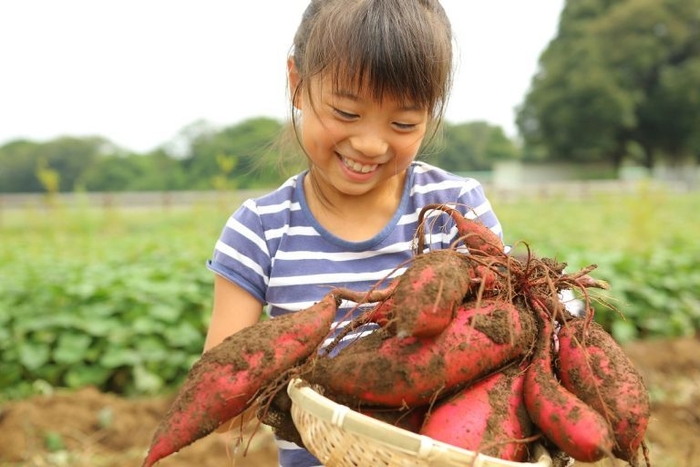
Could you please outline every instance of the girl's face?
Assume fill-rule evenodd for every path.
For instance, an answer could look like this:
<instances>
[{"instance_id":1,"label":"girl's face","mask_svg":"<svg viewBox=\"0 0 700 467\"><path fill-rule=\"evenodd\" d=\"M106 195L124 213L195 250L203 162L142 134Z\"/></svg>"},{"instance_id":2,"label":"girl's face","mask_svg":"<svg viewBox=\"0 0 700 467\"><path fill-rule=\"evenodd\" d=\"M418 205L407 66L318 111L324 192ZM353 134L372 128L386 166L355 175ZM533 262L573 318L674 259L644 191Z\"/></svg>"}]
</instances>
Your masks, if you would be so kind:
<instances>
[{"instance_id":1,"label":"girl's face","mask_svg":"<svg viewBox=\"0 0 700 467\"><path fill-rule=\"evenodd\" d=\"M322 186L328 186L339 196L361 196L375 193L397 179L403 180L404 171L415 158L425 135L429 118L427 109L418 107L409 102L400 102L387 96L379 103L367 89L355 90L356 86L334 86L331 78L313 78L294 104L301 111L301 138L307 155ZM293 65L290 68L290 82L293 90L298 82Z\"/></svg>"}]
</instances>

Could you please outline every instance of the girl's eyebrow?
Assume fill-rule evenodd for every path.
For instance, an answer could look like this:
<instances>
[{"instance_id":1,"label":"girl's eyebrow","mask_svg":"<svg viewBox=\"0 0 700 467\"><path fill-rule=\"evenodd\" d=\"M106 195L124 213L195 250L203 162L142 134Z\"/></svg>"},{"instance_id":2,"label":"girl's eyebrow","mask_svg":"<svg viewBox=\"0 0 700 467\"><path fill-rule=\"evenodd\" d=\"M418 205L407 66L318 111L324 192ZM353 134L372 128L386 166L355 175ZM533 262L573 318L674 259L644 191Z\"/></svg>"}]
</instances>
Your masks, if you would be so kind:
<instances>
[{"instance_id":1,"label":"girl's eyebrow","mask_svg":"<svg viewBox=\"0 0 700 467\"><path fill-rule=\"evenodd\" d=\"M333 94L336 97L343 98L351 100L355 102L360 102L363 100L360 96L353 92L345 89L339 89L333 92ZM408 104L399 105L397 111L418 111L423 110L423 107L417 104L410 104L406 103Z\"/></svg>"}]
</instances>

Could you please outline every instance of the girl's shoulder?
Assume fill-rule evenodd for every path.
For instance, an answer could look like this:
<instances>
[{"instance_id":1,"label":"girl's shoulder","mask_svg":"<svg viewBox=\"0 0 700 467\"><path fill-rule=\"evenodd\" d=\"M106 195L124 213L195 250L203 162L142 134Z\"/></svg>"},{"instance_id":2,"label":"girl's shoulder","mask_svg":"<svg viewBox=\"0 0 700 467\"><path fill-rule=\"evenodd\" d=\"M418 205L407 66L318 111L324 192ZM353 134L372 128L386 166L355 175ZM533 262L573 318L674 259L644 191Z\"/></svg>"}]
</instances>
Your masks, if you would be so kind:
<instances>
[{"instance_id":1,"label":"girl's shoulder","mask_svg":"<svg viewBox=\"0 0 700 467\"><path fill-rule=\"evenodd\" d=\"M233 213L231 222L235 222L238 226L258 233L263 237L265 231L276 229L290 225L291 221L299 222L304 217L300 217L300 185L303 178L303 172L289 178L277 188L272 191L262 195L247 198Z\"/></svg>"},{"instance_id":2,"label":"girl's shoulder","mask_svg":"<svg viewBox=\"0 0 700 467\"><path fill-rule=\"evenodd\" d=\"M422 161L415 161L411 167L410 182L411 197L418 198L425 203L456 202L466 199L480 199L485 197L482 184L474 178L466 177L456 174Z\"/></svg>"},{"instance_id":3,"label":"girl's shoulder","mask_svg":"<svg viewBox=\"0 0 700 467\"><path fill-rule=\"evenodd\" d=\"M303 172L290 177L278 187L272 191L254 198L247 200L258 206L267 206L278 205L284 203L291 203L297 201L299 183L303 180L303 176L305 172Z\"/></svg>"},{"instance_id":4,"label":"girl's shoulder","mask_svg":"<svg viewBox=\"0 0 700 467\"><path fill-rule=\"evenodd\" d=\"M432 178L464 178L452 173L447 171L441 168L424 161L417 160L412 163L412 168L415 175L418 176Z\"/></svg>"}]
</instances>

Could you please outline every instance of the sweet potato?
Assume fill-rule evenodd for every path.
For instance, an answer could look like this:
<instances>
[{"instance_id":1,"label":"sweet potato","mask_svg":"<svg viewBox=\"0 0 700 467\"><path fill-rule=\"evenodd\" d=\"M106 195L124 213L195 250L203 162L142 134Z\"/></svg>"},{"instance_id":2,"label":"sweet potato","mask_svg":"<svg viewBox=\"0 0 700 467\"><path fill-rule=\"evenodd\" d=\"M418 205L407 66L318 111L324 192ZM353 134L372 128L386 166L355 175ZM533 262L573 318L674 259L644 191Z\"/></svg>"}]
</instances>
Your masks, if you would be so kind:
<instances>
[{"instance_id":1,"label":"sweet potato","mask_svg":"<svg viewBox=\"0 0 700 467\"><path fill-rule=\"evenodd\" d=\"M495 373L476 383L466 387L453 396L440 402L429 412L419 433L440 441L462 448L507 460L519 462L524 461L528 454L527 442L522 441L532 435L533 425L524 408L523 396L524 366L511 366Z\"/></svg>"},{"instance_id":2,"label":"sweet potato","mask_svg":"<svg viewBox=\"0 0 700 467\"><path fill-rule=\"evenodd\" d=\"M374 323L381 327L389 329L395 320L394 298L392 296L387 299L378 303L372 308L366 312L365 317L367 323ZM395 329L392 329L392 333L395 333Z\"/></svg>"},{"instance_id":3,"label":"sweet potato","mask_svg":"<svg viewBox=\"0 0 700 467\"><path fill-rule=\"evenodd\" d=\"M500 237L483 224L476 220L469 219L457 210L444 204L430 204L423 207L419 215L418 223L419 225L418 233L419 251L422 251L422 247L424 240L422 235L424 218L431 211L438 210L449 214L456 225L460 239L471 253L496 257L502 257L505 255L503 242Z\"/></svg>"},{"instance_id":4,"label":"sweet potato","mask_svg":"<svg viewBox=\"0 0 700 467\"><path fill-rule=\"evenodd\" d=\"M600 413L611 423L615 440L613 454L633 465L637 465L637 454L645 435L650 416L650 399L642 377L618 343L598 323L593 321L586 327L583 319L569 320L558 333L559 347L558 372L562 385Z\"/></svg>"},{"instance_id":5,"label":"sweet potato","mask_svg":"<svg viewBox=\"0 0 700 467\"><path fill-rule=\"evenodd\" d=\"M445 329L453 318L457 307L461 305L472 283L469 272L470 267L467 255L448 249L446 250L437 250L415 256L406 271L399 279L394 295L394 305L398 337L416 336L425 337L437 335Z\"/></svg>"},{"instance_id":6,"label":"sweet potato","mask_svg":"<svg viewBox=\"0 0 700 467\"><path fill-rule=\"evenodd\" d=\"M329 332L338 308L338 302L335 296L329 294L316 304L304 310L261 322L237 332L203 354L193 366L171 407L160 423L155 433L143 467L150 467L160 460L212 432L223 423L238 415L248 408L258 392L281 374L314 352Z\"/></svg>"},{"instance_id":7,"label":"sweet potato","mask_svg":"<svg viewBox=\"0 0 700 467\"><path fill-rule=\"evenodd\" d=\"M350 345L332 358L321 356L311 360L303 377L309 381L325 388L327 397L351 406L361 403L397 407L425 405L439 394L475 380L498 369L528 352L535 341L536 325L531 314L516 307L510 302L491 300L485 300L478 306L474 303L465 304L457 309L456 316L441 334L429 338L410 337L402 339L392 336L366 347Z\"/></svg>"},{"instance_id":8,"label":"sweet potato","mask_svg":"<svg viewBox=\"0 0 700 467\"><path fill-rule=\"evenodd\" d=\"M561 385L555 376L552 364L552 327L551 319L538 303L535 307L539 313L542 328L540 332L538 345L530 366L526 372L523 391L526 410L534 423L551 442L574 459L584 462L595 462L606 456L611 456L614 442L611 428L602 415Z\"/></svg>"},{"instance_id":9,"label":"sweet potato","mask_svg":"<svg viewBox=\"0 0 700 467\"><path fill-rule=\"evenodd\" d=\"M501 292L505 285L498 273L495 266L476 263L474 262L469 270L469 274L471 286L464 299L487 298L496 296Z\"/></svg>"},{"instance_id":10,"label":"sweet potato","mask_svg":"<svg viewBox=\"0 0 700 467\"><path fill-rule=\"evenodd\" d=\"M367 312L361 320L367 322L374 322L383 326L394 320L398 337L416 336L421 337L433 336L443 331L452 319L456 309L472 291L480 288L486 271L477 268L478 264L472 265L468 255L449 249L426 252L413 257L403 274L390 283L388 287L364 293L355 292L347 289L337 289L332 292L341 298L361 303L368 302L381 302L376 308Z\"/></svg>"}]
</instances>

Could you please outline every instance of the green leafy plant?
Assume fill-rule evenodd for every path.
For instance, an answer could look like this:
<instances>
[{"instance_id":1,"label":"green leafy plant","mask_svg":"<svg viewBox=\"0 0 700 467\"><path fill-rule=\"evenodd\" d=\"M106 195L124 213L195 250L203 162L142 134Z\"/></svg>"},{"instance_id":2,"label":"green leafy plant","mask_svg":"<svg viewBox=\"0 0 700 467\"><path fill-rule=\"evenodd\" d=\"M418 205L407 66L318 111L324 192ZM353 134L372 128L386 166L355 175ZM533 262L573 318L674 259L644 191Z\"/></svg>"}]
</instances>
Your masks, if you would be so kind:
<instances>
[{"instance_id":1,"label":"green leafy plant","mask_svg":"<svg viewBox=\"0 0 700 467\"><path fill-rule=\"evenodd\" d=\"M0 398L20 397L58 387L77 388L92 385L102 390L125 394L150 394L170 391L178 386L202 351L211 305L213 274L204 267L227 216L241 201L232 197L229 205L201 206L163 210L69 208L62 206L46 211L35 209L2 212L0 239ZM700 201L700 193L679 194L645 191L629 196L595 197L577 201L558 198L502 202L496 197L493 201L505 230L507 243L519 245L526 241L537 255L567 261L570 270L597 263L593 275L610 283L611 289L594 300L596 319L619 340L688 335L700 330L700 249L694 229L688 226Z\"/></svg>"}]
</instances>

